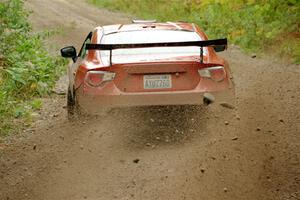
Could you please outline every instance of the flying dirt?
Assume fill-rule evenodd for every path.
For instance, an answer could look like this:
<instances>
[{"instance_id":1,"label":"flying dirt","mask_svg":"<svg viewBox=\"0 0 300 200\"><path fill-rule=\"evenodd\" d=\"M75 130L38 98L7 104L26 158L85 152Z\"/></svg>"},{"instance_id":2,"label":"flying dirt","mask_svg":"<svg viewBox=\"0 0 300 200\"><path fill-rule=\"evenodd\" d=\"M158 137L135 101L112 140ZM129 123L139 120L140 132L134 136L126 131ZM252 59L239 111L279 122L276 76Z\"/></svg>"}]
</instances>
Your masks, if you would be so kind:
<instances>
[{"instance_id":1,"label":"flying dirt","mask_svg":"<svg viewBox=\"0 0 300 200\"><path fill-rule=\"evenodd\" d=\"M27 129L21 134L8 138L6 142L0 146L0 200L73 200L88 199L93 200L122 199L160 199L181 200L186 199L227 200L300 200L300 78L300 66L287 63L280 58L254 58L241 52L239 47L230 45L229 49L220 55L228 60L233 74L236 90L236 102L234 107L222 102L216 102L208 106L153 106L112 109L99 116L86 117L70 122L67 117L65 92L67 88L67 81L64 76L58 82L55 90L57 94L43 100L44 104L32 128ZM34 12L29 16L35 31L58 29L60 33L46 42L51 53L58 54L60 48L69 45L75 45L78 49L87 34L94 26L130 22L130 16L95 8L83 1L61 0L27 0L26 7Z\"/></svg>"}]
</instances>

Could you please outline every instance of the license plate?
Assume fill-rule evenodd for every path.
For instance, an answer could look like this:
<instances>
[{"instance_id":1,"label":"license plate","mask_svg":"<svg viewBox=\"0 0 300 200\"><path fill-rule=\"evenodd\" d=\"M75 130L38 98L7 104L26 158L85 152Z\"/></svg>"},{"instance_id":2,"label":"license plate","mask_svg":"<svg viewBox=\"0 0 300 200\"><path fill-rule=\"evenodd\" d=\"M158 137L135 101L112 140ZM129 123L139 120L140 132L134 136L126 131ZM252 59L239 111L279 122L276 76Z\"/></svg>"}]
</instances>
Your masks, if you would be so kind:
<instances>
[{"instance_id":1,"label":"license plate","mask_svg":"<svg viewBox=\"0 0 300 200\"><path fill-rule=\"evenodd\" d=\"M172 88L172 86L171 75L144 75L144 89L157 89Z\"/></svg>"}]
</instances>

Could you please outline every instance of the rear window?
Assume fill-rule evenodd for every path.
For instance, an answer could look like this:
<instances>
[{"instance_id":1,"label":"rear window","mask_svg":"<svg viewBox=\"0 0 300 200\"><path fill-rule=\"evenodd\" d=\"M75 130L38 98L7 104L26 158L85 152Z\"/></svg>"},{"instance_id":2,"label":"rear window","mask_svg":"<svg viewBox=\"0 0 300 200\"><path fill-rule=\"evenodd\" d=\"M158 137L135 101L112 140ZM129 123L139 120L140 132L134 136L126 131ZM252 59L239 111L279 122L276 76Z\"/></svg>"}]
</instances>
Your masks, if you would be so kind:
<instances>
[{"instance_id":1,"label":"rear window","mask_svg":"<svg viewBox=\"0 0 300 200\"><path fill-rule=\"evenodd\" d=\"M101 44L127 44L150 43L173 42L200 41L202 40L199 35L195 32L181 31L169 30L146 30L142 31L134 31L122 32L105 35L102 39ZM179 57L195 56L193 55L200 56L200 47L153 47L151 48L124 49L113 50L113 63L127 62L146 61L151 61L159 59L169 59L175 57ZM101 51L101 57L105 60L109 59L109 51ZM205 47L204 49L204 55L206 52Z\"/></svg>"}]
</instances>

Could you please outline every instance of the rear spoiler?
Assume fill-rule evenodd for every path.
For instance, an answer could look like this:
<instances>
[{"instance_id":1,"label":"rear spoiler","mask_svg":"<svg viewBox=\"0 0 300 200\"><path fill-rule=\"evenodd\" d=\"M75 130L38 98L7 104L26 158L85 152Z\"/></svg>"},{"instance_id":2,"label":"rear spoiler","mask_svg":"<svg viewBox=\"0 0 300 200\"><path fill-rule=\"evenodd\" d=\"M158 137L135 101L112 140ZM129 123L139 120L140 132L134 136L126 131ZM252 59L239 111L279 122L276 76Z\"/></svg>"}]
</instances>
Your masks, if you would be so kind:
<instances>
[{"instance_id":1,"label":"rear spoiler","mask_svg":"<svg viewBox=\"0 0 300 200\"><path fill-rule=\"evenodd\" d=\"M209 40L202 41L198 41L178 42L156 43L149 43L129 44L86 44L86 49L89 50L109 50L110 52L110 65L112 65L112 50L119 49L141 48L162 47L181 47L192 46L196 46L200 47L200 62L203 63L203 47L214 46L224 46L224 50L227 45L227 38L223 39Z\"/></svg>"}]
</instances>

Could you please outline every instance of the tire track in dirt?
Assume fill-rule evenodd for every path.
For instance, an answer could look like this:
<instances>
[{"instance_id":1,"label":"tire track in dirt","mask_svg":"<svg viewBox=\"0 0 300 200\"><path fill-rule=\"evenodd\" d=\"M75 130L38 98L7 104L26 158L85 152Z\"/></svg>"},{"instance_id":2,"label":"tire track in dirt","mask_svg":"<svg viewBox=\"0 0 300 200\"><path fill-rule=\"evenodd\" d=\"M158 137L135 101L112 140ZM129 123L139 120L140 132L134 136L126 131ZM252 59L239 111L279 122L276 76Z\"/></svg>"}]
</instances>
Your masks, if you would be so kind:
<instances>
[{"instance_id":1,"label":"tire track in dirt","mask_svg":"<svg viewBox=\"0 0 300 200\"><path fill-rule=\"evenodd\" d=\"M298 98L300 94L299 65L289 65L277 59L253 59L243 53L236 47L231 47L222 55L229 60L235 78L237 98L237 109L231 110L215 104L208 107L190 107L184 106L113 109L108 114L71 123L67 121L64 108L65 97L58 96L45 100L45 104L34 127L21 135L7 140L6 144L0 151L0 199L32 199L36 200L77 199L197 199L247 199L294 200L299 199L300 178L299 161L300 104ZM27 8L34 10L31 19L36 31L60 27L62 33L47 42L53 50L66 45L74 44L78 47L90 29L97 25L128 22L128 18L123 15L103 10L99 10L81 1L61 0L27 0ZM65 83L63 79L58 84L58 88L65 88Z\"/></svg>"}]
</instances>

